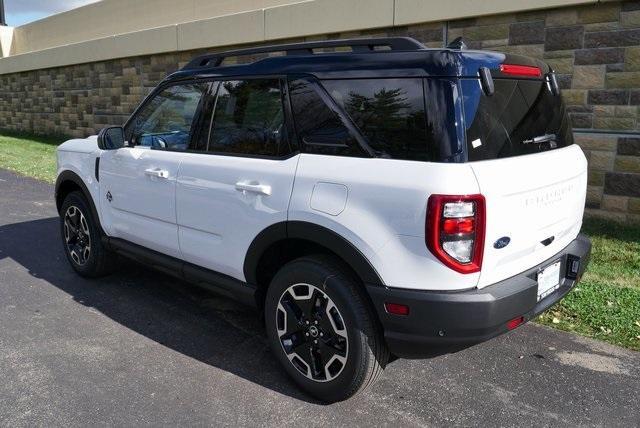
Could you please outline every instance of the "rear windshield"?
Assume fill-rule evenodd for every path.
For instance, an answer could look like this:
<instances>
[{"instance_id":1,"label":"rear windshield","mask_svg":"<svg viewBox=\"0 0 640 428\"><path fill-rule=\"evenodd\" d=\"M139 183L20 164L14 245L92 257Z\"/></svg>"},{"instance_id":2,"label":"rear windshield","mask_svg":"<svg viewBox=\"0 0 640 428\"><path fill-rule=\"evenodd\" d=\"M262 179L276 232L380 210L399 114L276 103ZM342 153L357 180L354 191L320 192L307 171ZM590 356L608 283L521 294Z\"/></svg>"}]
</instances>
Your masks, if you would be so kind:
<instances>
[{"instance_id":1,"label":"rear windshield","mask_svg":"<svg viewBox=\"0 0 640 428\"><path fill-rule=\"evenodd\" d=\"M461 79L467 142L468 161L475 161L502 158L537 153L567 146L573 143L570 123L560 96L553 95L546 82L531 80L495 79L495 95L485 96L477 79Z\"/></svg>"},{"instance_id":2,"label":"rear windshield","mask_svg":"<svg viewBox=\"0 0 640 428\"><path fill-rule=\"evenodd\" d=\"M349 117L376 155L384 158L423 161L451 161L451 156L461 152L462 148L455 122L456 113L453 101L457 88L454 80L438 79L404 78L402 79L370 79L324 80L322 84L327 92Z\"/></svg>"}]
</instances>

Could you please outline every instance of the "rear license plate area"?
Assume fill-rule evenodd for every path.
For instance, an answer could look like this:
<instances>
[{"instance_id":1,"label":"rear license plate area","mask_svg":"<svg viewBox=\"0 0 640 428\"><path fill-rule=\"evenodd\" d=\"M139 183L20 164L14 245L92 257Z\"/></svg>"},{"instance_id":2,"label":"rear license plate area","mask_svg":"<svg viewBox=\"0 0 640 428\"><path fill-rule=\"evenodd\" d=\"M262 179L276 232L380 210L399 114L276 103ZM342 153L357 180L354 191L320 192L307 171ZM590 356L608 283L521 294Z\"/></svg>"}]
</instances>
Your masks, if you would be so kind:
<instances>
[{"instance_id":1,"label":"rear license plate area","mask_svg":"<svg viewBox=\"0 0 640 428\"><path fill-rule=\"evenodd\" d=\"M539 271L537 278L538 287L537 292L537 301L539 302L559 288L560 284L561 261L558 261L550 265Z\"/></svg>"}]
</instances>

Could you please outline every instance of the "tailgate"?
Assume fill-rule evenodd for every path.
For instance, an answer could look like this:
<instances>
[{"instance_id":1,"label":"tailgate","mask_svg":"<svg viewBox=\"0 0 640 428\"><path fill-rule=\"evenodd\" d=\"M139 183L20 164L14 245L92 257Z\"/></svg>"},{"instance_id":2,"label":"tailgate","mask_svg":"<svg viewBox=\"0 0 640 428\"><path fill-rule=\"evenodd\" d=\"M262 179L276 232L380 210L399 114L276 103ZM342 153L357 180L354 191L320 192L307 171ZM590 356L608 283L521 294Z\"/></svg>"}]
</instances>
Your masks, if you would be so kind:
<instances>
[{"instance_id":1,"label":"tailgate","mask_svg":"<svg viewBox=\"0 0 640 428\"><path fill-rule=\"evenodd\" d=\"M470 163L476 176L481 192L486 197L486 234L483 263L478 287L481 288L520 273L544 261L560 251L576 238L581 227L586 194L587 176L587 162L581 149L576 144L563 148L531 155L513 157ZM510 238L509 244L502 248L494 244L502 237Z\"/></svg>"}]
</instances>

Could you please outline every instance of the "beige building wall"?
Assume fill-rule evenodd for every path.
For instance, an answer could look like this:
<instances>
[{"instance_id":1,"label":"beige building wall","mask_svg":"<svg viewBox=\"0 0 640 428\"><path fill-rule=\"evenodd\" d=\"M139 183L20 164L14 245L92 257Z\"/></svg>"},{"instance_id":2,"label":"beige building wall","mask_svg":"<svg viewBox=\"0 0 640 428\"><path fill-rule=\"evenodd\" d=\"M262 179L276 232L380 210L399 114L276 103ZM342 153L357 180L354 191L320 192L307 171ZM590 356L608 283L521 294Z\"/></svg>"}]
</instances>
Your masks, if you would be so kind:
<instances>
[{"instance_id":1,"label":"beige building wall","mask_svg":"<svg viewBox=\"0 0 640 428\"><path fill-rule=\"evenodd\" d=\"M12 50L14 55L121 34L194 21L203 20L214 17L267 8L280 5L294 3L300 0L104 0L15 28ZM234 34L238 33L240 29L235 29Z\"/></svg>"},{"instance_id":2,"label":"beige building wall","mask_svg":"<svg viewBox=\"0 0 640 428\"><path fill-rule=\"evenodd\" d=\"M50 61L50 67L147 54L153 52L183 51L205 46L212 47L273 40L412 24L444 21L470 17L585 4L598 4L598 0L325 0L103 0L98 2L15 28L10 36L0 37L3 48L0 63L0 74L42 68ZM136 43L136 39L149 40L151 45ZM94 53L88 58L82 55L88 50ZM13 62L6 57L20 57Z\"/></svg>"},{"instance_id":3,"label":"beige building wall","mask_svg":"<svg viewBox=\"0 0 640 428\"><path fill-rule=\"evenodd\" d=\"M14 28L10 27L0 26L0 58L11 55L10 54L13 38Z\"/></svg>"}]
</instances>

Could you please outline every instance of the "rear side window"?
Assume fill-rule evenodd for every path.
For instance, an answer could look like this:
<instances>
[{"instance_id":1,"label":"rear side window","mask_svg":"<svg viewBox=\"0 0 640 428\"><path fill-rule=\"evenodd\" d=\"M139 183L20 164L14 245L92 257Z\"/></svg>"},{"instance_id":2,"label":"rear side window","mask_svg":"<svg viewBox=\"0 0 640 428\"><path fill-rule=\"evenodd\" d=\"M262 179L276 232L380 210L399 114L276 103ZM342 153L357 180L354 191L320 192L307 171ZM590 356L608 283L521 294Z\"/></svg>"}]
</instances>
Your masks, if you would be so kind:
<instances>
[{"instance_id":1,"label":"rear side window","mask_svg":"<svg viewBox=\"0 0 640 428\"><path fill-rule=\"evenodd\" d=\"M279 79L257 79L238 81L222 81L219 86L209 141L207 151L217 153L227 153L256 156L284 156L290 152L285 123L282 92Z\"/></svg>"},{"instance_id":2,"label":"rear side window","mask_svg":"<svg viewBox=\"0 0 640 428\"><path fill-rule=\"evenodd\" d=\"M361 147L342 116L331 107L323 97L322 90L313 83L303 79L289 81L289 88L295 125L298 136L304 146L307 153L346 156L366 156L367 154Z\"/></svg>"},{"instance_id":3,"label":"rear side window","mask_svg":"<svg viewBox=\"0 0 640 428\"><path fill-rule=\"evenodd\" d=\"M331 80L323 81L323 85L338 105L342 107L365 137L368 143L378 156L389 158L427 161L433 158L429 140L427 139L423 79L359 79L357 80Z\"/></svg>"},{"instance_id":4,"label":"rear side window","mask_svg":"<svg viewBox=\"0 0 640 428\"><path fill-rule=\"evenodd\" d=\"M502 158L536 153L566 146L573 143L570 123L560 96L553 95L545 82L536 80L494 79L495 91L493 96L485 96L476 79L461 79L462 88L467 142L468 160L472 161Z\"/></svg>"}]
</instances>

